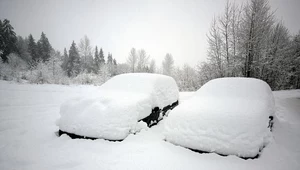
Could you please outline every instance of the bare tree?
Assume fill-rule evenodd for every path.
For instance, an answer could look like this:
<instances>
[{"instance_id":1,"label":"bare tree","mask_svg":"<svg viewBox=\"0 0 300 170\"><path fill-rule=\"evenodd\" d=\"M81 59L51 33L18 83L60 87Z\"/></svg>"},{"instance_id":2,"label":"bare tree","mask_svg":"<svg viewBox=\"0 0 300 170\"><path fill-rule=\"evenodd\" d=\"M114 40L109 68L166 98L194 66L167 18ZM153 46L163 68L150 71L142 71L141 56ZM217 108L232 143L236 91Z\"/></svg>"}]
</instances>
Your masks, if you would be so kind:
<instances>
[{"instance_id":1,"label":"bare tree","mask_svg":"<svg viewBox=\"0 0 300 170\"><path fill-rule=\"evenodd\" d=\"M130 68L131 72L135 73L133 72L137 71L135 70L137 63L137 56L136 49L134 48L132 48L127 59L127 62Z\"/></svg>"},{"instance_id":2,"label":"bare tree","mask_svg":"<svg viewBox=\"0 0 300 170\"><path fill-rule=\"evenodd\" d=\"M217 23L216 19L214 18L211 26L209 34L208 35L207 34L209 47L208 52L208 58L211 63L211 64L215 65L217 73L218 73L218 77L223 77L224 75L224 69L222 58L222 41L219 29Z\"/></svg>"},{"instance_id":3,"label":"bare tree","mask_svg":"<svg viewBox=\"0 0 300 170\"><path fill-rule=\"evenodd\" d=\"M137 68L137 72L147 72L149 68L148 66L149 60L150 57L149 57L144 49L142 49L138 51L138 55Z\"/></svg>"},{"instance_id":4,"label":"bare tree","mask_svg":"<svg viewBox=\"0 0 300 170\"><path fill-rule=\"evenodd\" d=\"M229 37L231 21L232 16L231 5L228 0L227 1L225 8L225 12L223 16L219 19L220 25L220 29L221 35L222 35L224 39L224 43L223 47L225 52L224 51L227 66L229 66L229 48Z\"/></svg>"},{"instance_id":5,"label":"bare tree","mask_svg":"<svg viewBox=\"0 0 300 170\"><path fill-rule=\"evenodd\" d=\"M89 38L85 35L80 41L79 46L78 44L79 49L79 53L81 58L82 68L83 71L91 72L93 68L93 62L92 51L92 47Z\"/></svg>"},{"instance_id":6,"label":"bare tree","mask_svg":"<svg viewBox=\"0 0 300 170\"><path fill-rule=\"evenodd\" d=\"M262 57L265 57L266 47L269 34L272 26L274 22L274 17L273 12L270 11L270 7L267 0L251 0L245 7L243 15L242 32L245 55L246 56L245 60L244 75L247 77L258 77L257 73L260 68L259 61Z\"/></svg>"}]
</instances>

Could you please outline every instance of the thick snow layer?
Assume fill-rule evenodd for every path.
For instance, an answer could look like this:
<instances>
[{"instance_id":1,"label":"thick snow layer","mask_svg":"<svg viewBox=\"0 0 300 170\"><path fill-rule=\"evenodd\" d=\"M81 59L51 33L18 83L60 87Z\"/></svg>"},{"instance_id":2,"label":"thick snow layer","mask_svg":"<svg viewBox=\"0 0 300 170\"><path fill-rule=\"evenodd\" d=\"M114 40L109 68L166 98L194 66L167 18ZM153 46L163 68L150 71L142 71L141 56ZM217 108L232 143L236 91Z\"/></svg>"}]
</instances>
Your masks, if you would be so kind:
<instances>
[{"instance_id":1,"label":"thick snow layer","mask_svg":"<svg viewBox=\"0 0 300 170\"><path fill-rule=\"evenodd\" d=\"M173 78L166 76L154 74L138 73L134 74L125 74L114 77L98 88L98 90L90 94L86 94L82 97L75 98L64 103L61 107L60 111L61 117L57 124L59 126L60 130L82 136L97 138L102 138L112 140L122 140L129 134L132 129L135 129L138 121L150 115L154 107L158 107L162 108L173 103L178 100L179 94L177 86Z\"/></svg>"},{"instance_id":2,"label":"thick snow layer","mask_svg":"<svg viewBox=\"0 0 300 170\"><path fill-rule=\"evenodd\" d=\"M60 117L59 112L60 106L62 102L70 98L97 91L97 86L32 85L26 84L19 84L0 81L0 170L64 170L68 169L77 170L87 169L92 170L122 170L126 169L135 170L147 169L166 170L178 170L183 169L194 170L198 169L223 170L280 170L284 169L295 170L300 170L300 104L299 100L300 96L300 90L284 91L280 91L274 92L276 104L276 113L274 119L273 138L263 151L261 155L258 159L253 159L244 160L234 156L230 156L224 157L213 153L207 154L199 154L189 150L164 141L164 137L162 133L165 121L168 117L162 120L158 125L148 129L142 129L140 133L130 134L126 139L121 142L111 142L100 139L94 140L90 140L78 139L74 140L65 135L58 137L54 134L58 131L55 121ZM183 99L180 92L180 101L185 104L186 94Z\"/></svg>"},{"instance_id":3,"label":"thick snow layer","mask_svg":"<svg viewBox=\"0 0 300 170\"><path fill-rule=\"evenodd\" d=\"M157 107L162 108L173 103L177 101L179 97L179 91L175 80L171 77L159 74L143 73L126 73L128 74L123 74L116 76L112 78L101 86L99 90L107 92L108 91L127 92L135 94L141 94L149 97L151 101L150 102L152 108ZM148 116L151 113L143 114L139 115L139 119L141 119Z\"/></svg>"},{"instance_id":4,"label":"thick snow layer","mask_svg":"<svg viewBox=\"0 0 300 170\"><path fill-rule=\"evenodd\" d=\"M221 78L210 81L198 90L194 96L171 111L165 125L165 132L166 140L178 145L193 149L210 152L214 152L227 155L232 154L244 157L253 157L257 155L264 145L268 142L270 135L270 131L268 128L269 116L274 114L274 101L272 92L267 84L261 80L249 78Z\"/></svg>"}]
</instances>

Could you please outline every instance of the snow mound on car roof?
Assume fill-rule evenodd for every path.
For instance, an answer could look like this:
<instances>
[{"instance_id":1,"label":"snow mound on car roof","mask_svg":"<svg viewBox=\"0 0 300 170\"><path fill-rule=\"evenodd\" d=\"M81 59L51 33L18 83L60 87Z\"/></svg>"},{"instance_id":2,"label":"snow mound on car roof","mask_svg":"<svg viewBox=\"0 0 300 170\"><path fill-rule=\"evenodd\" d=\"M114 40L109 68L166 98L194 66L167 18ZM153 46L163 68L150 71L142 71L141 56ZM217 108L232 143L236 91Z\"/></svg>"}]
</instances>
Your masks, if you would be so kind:
<instances>
[{"instance_id":1,"label":"snow mound on car roof","mask_svg":"<svg viewBox=\"0 0 300 170\"><path fill-rule=\"evenodd\" d=\"M60 130L82 136L97 138L102 138L112 140L122 140L129 134L132 129L135 129L138 121L150 115L154 107L158 107L162 108L175 102L178 100L179 94L178 88L173 78L162 75L142 73L136 73L134 74L125 74L113 77L95 91L79 98L72 99L62 104L60 111L61 117L57 123Z\"/></svg>"},{"instance_id":2,"label":"snow mound on car roof","mask_svg":"<svg viewBox=\"0 0 300 170\"><path fill-rule=\"evenodd\" d=\"M272 92L269 86L263 81L251 78L221 78L210 81L200 88L192 98L175 108L169 113L169 117L166 119L164 132L166 140L178 145L197 150L210 152L214 152L227 155L232 154L244 157L255 157L267 142L271 132L268 128L269 116L274 114L274 101Z\"/></svg>"}]
</instances>

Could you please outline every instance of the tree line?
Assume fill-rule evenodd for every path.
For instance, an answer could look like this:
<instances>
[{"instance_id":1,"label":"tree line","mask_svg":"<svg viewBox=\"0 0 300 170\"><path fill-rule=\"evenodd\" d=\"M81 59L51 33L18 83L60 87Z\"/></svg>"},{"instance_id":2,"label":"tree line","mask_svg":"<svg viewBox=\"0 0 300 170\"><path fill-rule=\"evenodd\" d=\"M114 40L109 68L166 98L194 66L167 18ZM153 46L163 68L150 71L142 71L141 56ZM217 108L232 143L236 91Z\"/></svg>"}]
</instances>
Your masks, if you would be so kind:
<instances>
[{"instance_id":1,"label":"tree line","mask_svg":"<svg viewBox=\"0 0 300 170\"><path fill-rule=\"evenodd\" d=\"M0 79L5 79L9 80L16 79L19 81L24 80L34 83L48 83L67 84L71 83L86 84L102 84L111 77L122 73L139 72L143 72L163 74L174 77L181 91L193 91L199 89L203 84L212 79L224 77L252 77L264 80L270 85L273 90L285 89L300 88L300 32L296 35L291 35L282 21L276 19L267 0L250 0L244 5L238 5L227 0L224 11L221 15L213 18L210 30L207 36L208 47L207 54L207 61L199 63L195 68L187 64L183 64L183 66L176 66L174 59L171 53L166 53L161 64L157 65L155 60L147 53L145 49L138 49L132 48L129 52L125 63L118 63L109 51L106 58L103 49L97 46L93 48L89 38L85 35L78 44L73 41L68 51L65 47L63 54L53 49L46 35L42 32L40 39L36 42L31 34L25 38L16 35L12 27L7 19L0 21L0 53L2 60L0 63Z\"/></svg>"},{"instance_id":2,"label":"tree line","mask_svg":"<svg viewBox=\"0 0 300 170\"><path fill-rule=\"evenodd\" d=\"M234 3L227 1L224 12L221 16L213 18L209 34L207 35L209 47L208 52L208 61L198 65L198 68L202 84L212 79L222 77L252 77L264 80L270 85L273 90L296 88L300 88L300 32L294 36L290 35L288 29L284 26L283 21L277 20L274 15L275 12L271 10L270 6L267 0L249 0L246 5L239 6Z\"/></svg>"},{"instance_id":3,"label":"tree line","mask_svg":"<svg viewBox=\"0 0 300 170\"><path fill-rule=\"evenodd\" d=\"M68 51L65 47L63 54L53 49L45 33L42 31L40 39L36 42L31 34L27 37L17 36L8 19L2 21L0 19L0 35L1 39L0 46L1 63L0 72L0 78L6 80L11 80L16 79L19 81L22 79L27 80L33 83L55 83L62 84L77 83L82 84L96 82L92 79L99 79L98 84L105 82L108 78L117 74L117 61L113 58L112 53L108 53L106 61L105 60L105 56L102 48L98 49L97 45L93 50L89 39L86 35L81 39L78 46L73 41ZM102 77L96 76L100 74Z\"/></svg>"}]
</instances>

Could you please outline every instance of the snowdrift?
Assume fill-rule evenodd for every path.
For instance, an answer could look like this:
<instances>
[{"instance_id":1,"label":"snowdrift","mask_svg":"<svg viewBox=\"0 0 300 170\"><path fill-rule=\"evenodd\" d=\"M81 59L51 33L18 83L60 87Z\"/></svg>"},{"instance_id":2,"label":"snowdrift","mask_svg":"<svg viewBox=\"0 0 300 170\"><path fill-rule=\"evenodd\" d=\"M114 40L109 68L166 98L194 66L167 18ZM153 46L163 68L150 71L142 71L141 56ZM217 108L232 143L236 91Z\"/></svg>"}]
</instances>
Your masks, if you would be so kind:
<instances>
[{"instance_id":1,"label":"snowdrift","mask_svg":"<svg viewBox=\"0 0 300 170\"><path fill-rule=\"evenodd\" d=\"M242 157L254 157L258 155L260 151L267 142L270 135L270 131L268 127L269 121L269 116L274 115L274 100L272 92L269 86L263 81L251 78L220 78L208 82L197 91L194 96L171 111L168 118L166 119L164 132L166 140L177 145L196 150L208 152L214 152L225 155L236 155Z\"/></svg>"},{"instance_id":2,"label":"snowdrift","mask_svg":"<svg viewBox=\"0 0 300 170\"><path fill-rule=\"evenodd\" d=\"M167 76L154 74L142 73L132 73L128 74L124 74L113 77L93 93L79 98L75 98L66 102L61 106L60 111L61 116L57 123L61 131L85 137L94 138L102 138L110 140L121 140L127 137L131 130L136 129L137 123L140 120L145 118L151 114L153 108L157 107L161 109L178 101L179 95L178 88L173 78Z\"/></svg>"}]
</instances>

